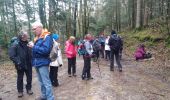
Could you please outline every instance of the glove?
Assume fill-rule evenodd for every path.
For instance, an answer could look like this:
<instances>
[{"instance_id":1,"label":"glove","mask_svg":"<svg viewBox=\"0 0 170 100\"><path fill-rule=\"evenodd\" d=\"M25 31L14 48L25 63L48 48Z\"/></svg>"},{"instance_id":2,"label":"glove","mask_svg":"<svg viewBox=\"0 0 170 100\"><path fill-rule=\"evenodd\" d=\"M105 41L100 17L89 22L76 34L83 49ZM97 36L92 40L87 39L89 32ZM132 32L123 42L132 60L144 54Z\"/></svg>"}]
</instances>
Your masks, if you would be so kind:
<instances>
[{"instance_id":1,"label":"glove","mask_svg":"<svg viewBox=\"0 0 170 100\"><path fill-rule=\"evenodd\" d=\"M60 64L59 67L62 67L62 64Z\"/></svg>"}]
</instances>

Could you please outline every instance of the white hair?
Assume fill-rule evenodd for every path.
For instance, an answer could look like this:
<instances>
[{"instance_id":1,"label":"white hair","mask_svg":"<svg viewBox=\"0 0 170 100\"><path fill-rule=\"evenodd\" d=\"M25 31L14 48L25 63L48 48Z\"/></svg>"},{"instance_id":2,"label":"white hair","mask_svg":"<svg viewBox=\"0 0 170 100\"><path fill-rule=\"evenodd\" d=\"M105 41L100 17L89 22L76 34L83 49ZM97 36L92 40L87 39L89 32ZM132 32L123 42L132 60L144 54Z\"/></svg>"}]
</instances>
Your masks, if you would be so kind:
<instances>
[{"instance_id":1,"label":"white hair","mask_svg":"<svg viewBox=\"0 0 170 100\"><path fill-rule=\"evenodd\" d=\"M33 29L35 27L42 27L43 29L43 27L42 23L41 23L37 21L32 24Z\"/></svg>"}]
</instances>

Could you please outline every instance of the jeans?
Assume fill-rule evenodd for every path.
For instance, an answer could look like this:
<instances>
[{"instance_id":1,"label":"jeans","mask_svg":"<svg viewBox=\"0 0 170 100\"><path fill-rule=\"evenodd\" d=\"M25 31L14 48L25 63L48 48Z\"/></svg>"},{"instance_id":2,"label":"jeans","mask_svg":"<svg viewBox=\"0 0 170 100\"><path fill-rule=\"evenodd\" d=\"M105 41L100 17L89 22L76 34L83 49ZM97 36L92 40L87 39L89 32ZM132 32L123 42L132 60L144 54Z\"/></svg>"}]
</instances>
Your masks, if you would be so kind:
<instances>
[{"instance_id":1,"label":"jeans","mask_svg":"<svg viewBox=\"0 0 170 100\"><path fill-rule=\"evenodd\" d=\"M35 68L37 73L38 78L41 88L42 97L47 99L48 100L54 100L54 98L51 82L49 77L49 73L48 66L43 66Z\"/></svg>"},{"instance_id":2,"label":"jeans","mask_svg":"<svg viewBox=\"0 0 170 100\"><path fill-rule=\"evenodd\" d=\"M74 58L68 58L68 74L71 75L71 71L73 75L74 74L76 73L76 57L72 57Z\"/></svg>"},{"instance_id":3,"label":"jeans","mask_svg":"<svg viewBox=\"0 0 170 100\"><path fill-rule=\"evenodd\" d=\"M26 82L27 80L26 90L31 90L32 84L31 86L32 82L32 67L30 68L26 69L28 70L25 69L17 70L17 88L18 92L23 92L23 82L24 72L26 75Z\"/></svg>"}]
</instances>

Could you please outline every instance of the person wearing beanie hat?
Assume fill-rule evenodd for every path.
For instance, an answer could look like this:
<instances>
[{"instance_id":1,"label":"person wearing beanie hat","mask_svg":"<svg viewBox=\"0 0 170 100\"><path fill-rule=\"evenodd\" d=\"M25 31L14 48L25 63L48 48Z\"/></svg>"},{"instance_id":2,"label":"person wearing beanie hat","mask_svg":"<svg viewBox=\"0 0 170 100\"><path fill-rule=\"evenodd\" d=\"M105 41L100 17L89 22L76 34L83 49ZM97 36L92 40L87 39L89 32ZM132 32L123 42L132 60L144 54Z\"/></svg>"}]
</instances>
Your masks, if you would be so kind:
<instances>
[{"instance_id":1,"label":"person wearing beanie hat","mask_svg":"<svg viewBox=\"0 0 170 100\"><path fill-rule=\"evenodd\" d=\"M53 48L55 48L51 50L54 50L51 52L57 52L57 58L53 61L50 63L50 74L49 74L51 81L52 85L55 87L59 86L58 77L57 79L58 75L58 67L61 67L63 64L61 50L59 45L61 45L56 41L59 39L59 35L58 34L54 34L52 35L53 39L53 43L54 41Z\"/></svg>"},{"instance_id":2,"label":"person wearing beanie hat","mask_svg":"<svg viewBox=\"0 0 170 100\"><path fill-rule=\"evenodd\" d=\"M52 36L54 40L58 40L59 39L59 35L55 33L52 35Z\"/></svg>"},{"instance_id":3,"label":"person wearing beanie hat","mask_svg":"<svg viewBox=\"0 0 170 100\"><path fill-rule=\"evenodd\" d=\"M110 65L110 71L114 71L114 61L115 63L114 58L114 56L119 69L119 72L122 72L122 66L120 62L120 55L119 57L121 47L123 46L123 43L120 37L121 36L118 36L114 30L112 30L110 40L109 38L109 43L108 43L111 49L111 54L110 58L111 56Z\"/></svg>"}]
</instances>

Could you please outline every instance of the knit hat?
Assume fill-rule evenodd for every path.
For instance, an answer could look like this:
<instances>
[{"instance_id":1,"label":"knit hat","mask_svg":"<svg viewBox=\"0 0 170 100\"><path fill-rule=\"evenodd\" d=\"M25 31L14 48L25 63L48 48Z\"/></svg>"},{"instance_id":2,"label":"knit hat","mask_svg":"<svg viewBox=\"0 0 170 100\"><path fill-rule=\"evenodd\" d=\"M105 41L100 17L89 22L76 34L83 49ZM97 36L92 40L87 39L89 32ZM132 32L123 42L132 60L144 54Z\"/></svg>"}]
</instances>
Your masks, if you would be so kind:
<instances>
[{"instance_id":1,"label":"knit hat","mask_svg":"<svg viewBox=\"0 0 170 100\"><path fill-rule=\"evenodd\" d=\"M113 30L112 29L111 35L115 34L117 33Z\"/></svg>"},{"instance_id":2,"label":"knit hat","mask_svg":"<svg viewBox=\"0 0 170 100\"><path fill-rule=\"evenodd\" d=\"M59 35L55 33L53 35L53 39L56 40L60 39L59 38Z\"/></svg>"}]
</instances>

